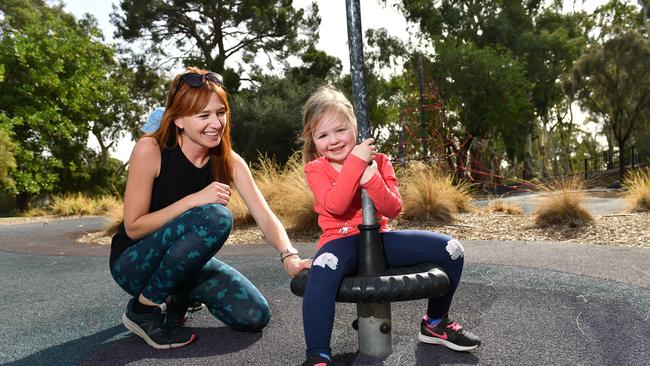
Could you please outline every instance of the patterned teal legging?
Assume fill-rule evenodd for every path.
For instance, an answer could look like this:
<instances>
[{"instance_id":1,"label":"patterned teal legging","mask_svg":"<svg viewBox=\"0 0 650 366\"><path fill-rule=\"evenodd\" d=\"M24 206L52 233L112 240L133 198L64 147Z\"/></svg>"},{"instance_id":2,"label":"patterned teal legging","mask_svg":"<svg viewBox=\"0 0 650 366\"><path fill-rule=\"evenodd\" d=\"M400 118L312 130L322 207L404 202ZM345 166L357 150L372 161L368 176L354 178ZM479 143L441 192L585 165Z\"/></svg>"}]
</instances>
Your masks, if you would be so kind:
<instances>
[{"instance_id":1,"label":"patterned teal legging","mask_svg":"<svg viewBox=\"0 0 650 366\"><path fill-rule=\"evenodd\" d=\"M114 279L125 291L133 296L137 296L141 293L148 299L157 303L163 303L169 294L180 294L205 304L213 315L227 325L235 329L253 331L263 329L270 321L270 309L267 301L255 286L245 277L233 268L213 257L222 246L228 237L232 227L232 215L228 209L218 204L210 204L194 208L181 215L127 249L116 259L111 272Z\"/></svg>"}]
</instances>

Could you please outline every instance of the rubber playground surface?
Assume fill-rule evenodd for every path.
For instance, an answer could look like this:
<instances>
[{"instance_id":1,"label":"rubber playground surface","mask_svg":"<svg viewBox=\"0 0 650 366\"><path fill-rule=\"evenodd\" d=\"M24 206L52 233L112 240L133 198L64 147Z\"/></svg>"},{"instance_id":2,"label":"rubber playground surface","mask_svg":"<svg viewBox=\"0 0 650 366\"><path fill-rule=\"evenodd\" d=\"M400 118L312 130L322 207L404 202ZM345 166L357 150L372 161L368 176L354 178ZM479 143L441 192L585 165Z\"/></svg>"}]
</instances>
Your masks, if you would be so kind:
<instances>
[{"instance_id":1,"label":"rubber playground surface","mask_svg":"<svg viewBox=\"0 0 650 366\"><path fill-rule=\"evenodd\" d=\"M355 304L338 304L332 343L334 362L341 365L650 365L650 249L584 244L483 241L465 241L466 263L463 278L452 305L451 316L481 337L483 344L473 352L463 353L417 342L419 322L426 305L426 300L392 303L393 353L381 359L369 358L357 352L357 335L350 325L356 316ZM178 350L154 350L124 328L120 319L129 298L111 279L108 269L108 247L77 244L74 239L84 232L99 230L103 224L102 218L84 218L0 227L0 365L299 365L304 359L304 340L302 330L301 300L289 291L289 277L284 273L274 249L267 245L226 246L217 256L235 267L257 285L272 306L271 323L261 333L244 333L230 330L204 310L195 314L187 324L196 330L198 341ZM296 244L301 253L312 255L316 247L312 244Z\"/></svg>"}]
</instances>

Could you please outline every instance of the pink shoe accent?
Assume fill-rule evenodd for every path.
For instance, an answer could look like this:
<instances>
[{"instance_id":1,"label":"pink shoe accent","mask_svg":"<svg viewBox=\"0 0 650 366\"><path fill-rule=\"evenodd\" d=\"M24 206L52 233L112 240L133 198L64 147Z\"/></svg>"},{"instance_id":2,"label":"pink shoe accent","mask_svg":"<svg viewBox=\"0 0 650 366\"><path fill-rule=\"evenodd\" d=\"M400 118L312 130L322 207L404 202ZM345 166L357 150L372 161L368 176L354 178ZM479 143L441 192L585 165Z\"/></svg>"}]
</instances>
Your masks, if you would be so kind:
<instances>
[{"instance_id":1,"label":"pink shoe accent","mask_svg":"<svg viewBox=\"0 0 650 366\"><path fill-rule=\"evenodd\" d=\"M321 363L323 362L319 363L312 366L327 366L327 364L325 363Z\"/></svg>"},{"instance_id":2,"label":"pink shoe accent","mask_svg":"<svg viewBox=\"0 0 650 366\"><path fill-rule=\"evenodd\" d=\"M462 329L462 326L459 324L455 322L453 322L449 324L448 323L447 328L451 329L455 331Z\"/></svg>"},{"instance_id":3,"label":"pink shoe accent","mask_svg":"<svg viewBox=\"0 0 650 366\"><path fill-rule=\"evenodd\" d=\"M443 334L438 334L434 332L427 327L424 329L433 336L439 338L443 340L445 340L449 337L448 336L446 332L443 332Z\"/></svg>"}]
</instances>

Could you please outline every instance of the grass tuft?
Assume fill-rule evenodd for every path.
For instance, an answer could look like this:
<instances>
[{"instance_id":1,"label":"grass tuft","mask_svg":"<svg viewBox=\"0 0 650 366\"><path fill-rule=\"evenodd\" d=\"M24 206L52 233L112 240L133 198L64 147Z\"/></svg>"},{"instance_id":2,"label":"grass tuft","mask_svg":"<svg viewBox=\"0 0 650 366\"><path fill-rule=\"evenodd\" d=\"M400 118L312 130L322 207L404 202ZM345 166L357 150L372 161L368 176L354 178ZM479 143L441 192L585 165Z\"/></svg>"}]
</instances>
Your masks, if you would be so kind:
<instances>
[{"instance_id":1,"label":"grass tuft","mask_svg":"<svg viewBox=\"0 0 650 366\"><path fill-rule=\"evenodd\" d=\"M245 227L254 224L254 219L250 213L241 196L237 190L233 186L232 190L232 194L227 207L232 213L233 217L234 226L239 227Z\"/></svg>"},{"instance_id":2,"label":"grass tuft","mask_svg":"<svg viewBox=\"0 0 650 366\"><path fill-rule=\"evenodd\" d=\"M91 215L103 215L109 213L116 207L122 206L120 200L111 196L103 196L96 198L89 197L82 193L78 193L74 194L68 194L60 196L54 196L49 206L44 209L53 215L66 216Z\"/></svg>"},{"instance_id":3,"label":"grass tuft","mask_svg":"<svg viewBox=\"0 0 650 366\"><path fill-rule=\"evenodd\" d=\"M123 221L124 213L123 203L119 201L119 205L115 206L109 211L106 214L110 222L104 227L104 236L113 236L117 231L122 221Z\"/></svg>"},{"instance_id":4,"label":"grass tuft","mask_svg":"<svg viewBox=\"0 0 650 366\"><path fill-rule=\"evenodd\" d=\"M317 214L313 211L314 203L313 196L305 181L302 164L299 154L294 154L282 169L276 162L267 156L261 155L251 169L256 183L272 210L290 231L303 234L311 234L319 232L317 220ZM229 207L233 213L236 224L250 224L254 222L242 200L237 194L232 196Z\"/></svg>"},{"instance_id":5,"label":"grass tuft","mask_svg":"<svg viewBox=\"0 0 650 366\"><path fill-rule=\"evenodd\" d=\"M625 198L631 211L636 212L645 212L650 211L650 168L629 171L626 175L623 181L623 186L627 189L627 193L625 194Z\"/></svg>"},{"instance_id":6,"label":"grass tuft","mask_svg":"<svg viewBox=\"0 0 650 366\"><path fill-rule=\"evenodd\" d=\"M318 216L314 209L314 200L313 195L306 182L301 161L298 155L293 155L284 168L278 184L279 190L283 193L279 194L282 199L274 201L275 207L282 217L291 231L304 234L311 234L320 232L317 220Z\"/></svg>"},{"instance_id":7,"label":"grass tuft","mask_svg":"<svg viewBox=\"0 0 650 366\"><path fill-rule=\"evenodd\" d=\"M407 219L423 221L431 221L439 223L454 223L456 213L473 211L471 204L470 185L466 183L454 185L451 176L444 175L435 169L422 163L413 163L407 168L400 170L400 188L403 198L403 216Z\"/></svg>"},{"instance_id":8,"label":"grass tuft","mask_svg":"<svg viewBox=\"0 0 650 366\"><path fill-rule=\"evenodd\" d=\"M491 200L488 206L485 210L490 213L503 213L511 215L523 215L523 209L519 206L515 204L505 201L501 199Z\"/></svg>"},{"instance_id":9,"label":"grass tuft","mask_svg":"<svg viewBox=\"0 0 650 366\"><path fill-rule=\"evenodd\" d=\"M548 183L536 182L534 186L541 191L546 193L546 197L541 200L537 209L534 214L536 225L540 227L557 226L581 227L587 225L593 224L595 220L592 214L582 206L584 199L584 193L585 185L583 180L577 176L572 177L562 178Z\"/></svg>"}]
</instances>

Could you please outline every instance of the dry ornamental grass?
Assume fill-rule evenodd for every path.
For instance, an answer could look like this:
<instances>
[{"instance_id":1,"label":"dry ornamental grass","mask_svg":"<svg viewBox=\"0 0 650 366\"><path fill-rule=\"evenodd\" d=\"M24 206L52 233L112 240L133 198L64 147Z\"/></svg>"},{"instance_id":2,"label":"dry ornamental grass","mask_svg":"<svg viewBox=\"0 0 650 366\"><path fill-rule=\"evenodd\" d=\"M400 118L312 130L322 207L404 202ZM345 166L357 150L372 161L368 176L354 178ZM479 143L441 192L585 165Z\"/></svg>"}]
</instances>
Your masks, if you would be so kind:
<instances>
[{"instance_id":1,"label":"dry ornamental grass","mask_svg":"<svg viewBox=\"0 0 650 366\"><path fill-rule=\"evenodd\" d=\"M625 199L627 200L631 210L638 212L645 212L650 211L650 168L642 169L628 172L623 182L624 187L628 190Z\"/></svg>"},{"instance_id":2,"label":"dry ornamental grass","mask_svg":"<svg viewBox=\"0 0 650 366\"><path fill-rule=\"evenodd\" d=\"M535 212L535 224L541 227L556 226L563 226L567 225L572 228L588 225L594 223L594 218L589 211L585 209L582 205L584 201L584 194L581 192L585 189L584 182L579 178L575 176L571 178L563 178L550 183L537 185L545 196Z\"/></svg>"},{"instance_id":3,"label":"dry ornamental grass","mask_svg":"<svg viewBox=\"0 0 650 366\"><path fill-rule=\"evenodd\" d=\"M596 243L610 245L629 245L650 247L650 213L647 208L650 197L650 182L648 170L629 173L624 182L627 192L625 196L635 213L594 216L582 206L584 193L582 183L575 179L537 185L543 196L534 215L522 215L521 207L499 200L492 200L486 209L479 211L471 205L470 185L454 185L451 178L423 165L415 165L398 171L400 187L404 202L403 214L391 223L393 229L422 229L445 233L463 240L518 240ZM313 197L306 184L300 161L295 157L283 168L263 157L254 168L253 173L260 189L274 211L288 230L291 240L295 242L316 242L319 232L313 207ZM92 233L80 238L81 242L101 244L108 244L111 236L122 218L122 203L114 198L89 199L79 195L53 198L53 206L41 213L56 216L0 219L0 225L54 220L61 216L91 214L108 216L112 223L106 232ZM257 244L266 242L238 193L235 190L228 206L233 213L236 225L226 244Z\"/></svg>"}]
</instances>

